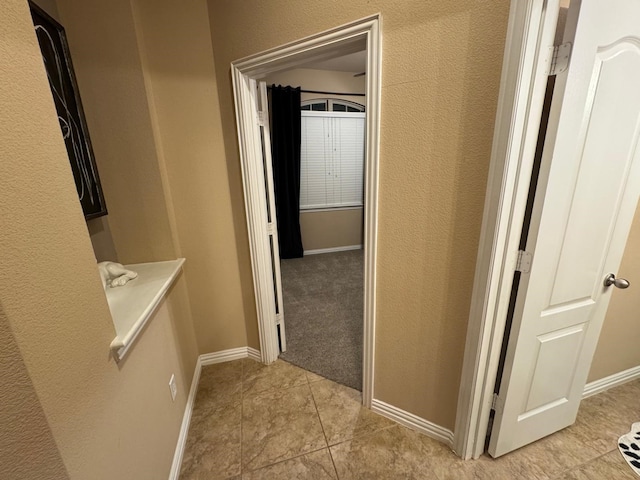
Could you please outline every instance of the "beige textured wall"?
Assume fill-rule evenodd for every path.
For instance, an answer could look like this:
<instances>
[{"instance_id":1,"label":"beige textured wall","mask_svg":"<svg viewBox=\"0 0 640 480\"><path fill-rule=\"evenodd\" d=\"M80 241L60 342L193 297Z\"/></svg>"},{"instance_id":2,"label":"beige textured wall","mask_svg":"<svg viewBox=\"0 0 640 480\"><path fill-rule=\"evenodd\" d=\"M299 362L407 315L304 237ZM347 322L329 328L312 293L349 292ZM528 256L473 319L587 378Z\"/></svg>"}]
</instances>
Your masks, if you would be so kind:
<instances>
[{"instance_id":1,"label":"beige textured wall","mask_svg":"<svg viewBox=\"0 0 640 480\"><path fill-rule=\"evenodd\" d=\"M106 261L118 261L118 257L110 229L108 216L104 216L86 221L97 262ZM35 0L35 3L56 20L60 23L60 17L57 6L56 0Z\"/></svg>"},{"instance_id":2,"label":"beige textured wall","mask_svg":"<svg viewBox=\"0 0 640 480\"><path fill-rule=\"evenodd\" d=\"M256 315L252 280L245 273L250 267L248 258L239 258L236 248L237 243L247 245L247 236L243 211L234 217L230 202L230 185L222 137L222 129L206 0L179 3L169 0L136 0L133 6L143 49L143 62L156 130L156 140L162 153L161 160L170 194L180 253L187 258L186 273L200 353L206 353L248 345L259 349L259 340L255 329Z\"/></svg>"},{"instance_id":3,"label":"beige textured wall","mask_svg":"<svg viewBox=\"0 0 640 480\"><path fill-rule=\"evenodd\" d=\"M0 161L0 252L0 304L4 313L1 322L10 328L69 478L78 479L129 478L154 480L167 477L178 434L196 356L196 347L189 318L176 316L184 305L172 300L182 281L172 290L170 299L159 311L125 361L118 365L109 357L109 345L115 334L63 143L27 4L21 0L6 0L0 22L3 40L0 45L0 157L12 161ZM31 401L27 419L17 416L2 420L2 432L15 431L17 425L34 438L33 451L19 453L38 455L53 462L50 478L66 478L37 410ZM1 395L10 402L16 390L29 395L29 385L15 354L10 356L17 382L4 383ZM176 374L179 390L178 399L172 403L167 385L171 372ZM26 478L37 478L38 460L33 460L34 475Z\"/></svg>"},{"instance_id":4,"label":"beige textured wall","mask_svg":"<svg viewBox=\"0 0 640 480\"><path fill-rule=\"evenodd\" d=\"M326 91L344 93L360 93L364 94L366 91L366 76L353 77L354 73L346 72L313 69L311 68L299 68L270 74L263 80L269 85L273 84L287 86L300 87L304 90ZM318 98L337 98L355 102L361 104L366 105L366 97L358 96L336 96L306 93L301 93L301 100L308 100Z\"/></svg>"},{"instance_id":5,"label":"beige textured wall","mask_svg":"<svg viewBox=\"0 0 640 480\"><path fill-rule=\"evenodd\" d=\"M640 330L638 326L640 322L640 296L637 292L640 285L640 209L637 209L621 264L616 276L628 279L632 286L626 290L613 289L612 295L591 367L588 379L588 383L631 368L640 366Z\"/></svg>"},{"instance_id":6,"label":"beige textured wall","mask_svg":"<svg viewBox=\"0 0 640 480\"><path fill-rule=\"evenodd\" d=\"M0 459L0 478L7 480L40 480L65 479L69 478L30 379L5 315L0 308L0 377L6 385L0 391Z\"/></svg>"},{"instance_id":7,"label":"beige textured wall","mask_svg":"<svg viewBox=\"0 0 640 480\"><path fill-rule=\"evenodd\" d=\"M57 0L60 19L66 30L98 168L109 212L108 219L110 230L120 263L135 263L175 258L175 246L169 221L156 148L153 138L152 124L132 12L129 0L117 0L106 2L91 0L80 2L69 0Z\"/></svg>"},{"instance_id":8,"label":"beige textured wall","mask_svg":"<svg viewBox=\"0 0 640 480\"><path fill-rule=\"evenodd\" d=\"M234 216L243 213L242 187L230 82L229 62L378 12L382 12L383 58L378 270L375 397L448 428L454 427L458 391L492 137L509 3L505 0L492 2L431 0L356 0L342 3L244 0L240 1L209 1L214 51ZM237 244L240 259L250 256L245 242Z\"/></svg>"},{"instance_id":9,"label":"beige textured wall","mask_svg":"<svg viewBox=\"0 0 640 480\"><path fill-rule=\"evenodd\" d=\"M97 262L110 261L120 262L111 233L108 216L103 216L98 218L93 219L86 222L88 230Z\"/></svg>"},{"instance_id":10,"label":"beige textured wall","mask_svg":"<svg viewBox=\"0 0 640 480\"><path fill-rule=\"evenodd\" d=\"M60 18L58 12L56 0L33 0L35 4L36 4L41 8L48 14L53 18L59 22L60 22Z\"/></svg>"},{"instance_id":11,"label":"beige textured wall","mask_svg":"<svg viewBox=\"0 0 640 480\"><path fill-rule=\"evenodd\" d=\"M311 212L301 212L300 217L301 232L304 251L345 246L363 245L363 208L355 208L353 209L317 211Z\"/></svg>"}]
</instances>

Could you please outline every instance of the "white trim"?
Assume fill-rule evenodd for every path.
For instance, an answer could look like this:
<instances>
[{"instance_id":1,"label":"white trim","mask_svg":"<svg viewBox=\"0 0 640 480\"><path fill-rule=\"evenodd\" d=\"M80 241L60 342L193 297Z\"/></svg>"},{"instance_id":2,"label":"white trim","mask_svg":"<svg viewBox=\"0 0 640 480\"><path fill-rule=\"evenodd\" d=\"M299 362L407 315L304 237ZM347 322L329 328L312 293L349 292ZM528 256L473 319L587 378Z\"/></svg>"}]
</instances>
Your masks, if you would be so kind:
<instances>
[{"instance_id":1,"label":"white trim","mask_svg":"<svg viewBox=\"0 0 640 480\"><path fill-rule=\"evenodd\" d=\"M339 118L366 118L366 112L350 112L318 111L305 111L301 111L301 117L316 117Z\"/></svg>"},{"instance_id":2,"label":"white trim","mask_svg":"<svg viewBox=\"0 0 640 480\"><path fill-rule=\"evenodd\" d=\"M587 384L584 389L582 398L584 399L603 392L611 388L619 386L626 383L640 378L640 366L637 366L606 377Z\"/></svg>"},{"instance_id":3,"label":"white trim","mask_svg":"<svg viewBox=\"0 0 640 480\"><path fill-rule=\"evenodd\" d=\"M175 260L125 265L125 268L138 274L137 278L121 287L114 288L106 287L105 294L117 335L110 344L111 351L116 362L122 361L148 323L153 317L171 287L181 272L186 258L179 258ZM148 286L150 281L156 282L160 280L163 282L154 289Z\"/></svg>"},{"instance_id":4,"label":"white trim","mask_svg":"<svg viewBox=\"0 0 640 480\"><path fill-rule=\"evenodd\" d=\"M341 205L337 206L333 205L329 205L325 206L321 205L315 205L307 207L300 206L300 213L314 212L331 211L341 210L358 209L363 209L365 204L361 203L359 204Z\"/></svg>"},{"instance_id":5,"label":"white trim","mask_svg":"<svg viewBox=\"0 0 640 480\"><path fill-rule=\"evenodd\" d=\"M360 110L357 112L341 112L344 113L366 113L366 106L356 102L342 99L336 96L330 96L328 97L319 97L301 101L301 107L306 106L311 106L320 103L330 104L326 106L331 109L325 112L334 112L333 107L336 104ZM306 110L301 110L301 112L320 112L322 111ZM306 95L314 95L314 94L306 92L300 92ZM345 95L348 96L357 96L355 95ZM324 95L330 95L329 93Z\"/></svg>"},{"instance_id":6,"label":"white trim","mask_svg":"<svg viewBox=\"0 0 640 480\"><path fill-rule=\"evenodd\" d=\"M376 286L379 145L381 81L381 18L379 13L358 21L258 54L232 62L231 69L247 221L262 359L266 365L275 361L279 354L276 326L274 289L266 218L264 170L261 155L260 134L256 117L256 101L251 86L259 79L271 72L286 69L315 59L319 60L361 51L366 48L367 54L367 75L366 94L368 112L366 116L365 203L364 235L365 239L364 294L363 375L363 405L370 407L373 394L376 302L375 298Z\"/></svg>"},{"instance_id":7,"label":"white trim","mask_svg":"<svg viewBox=\"0 0 640 480\"><path fill-rule=\"evenodd\" d=\"M169 476L169 480L178 480L189 430L191 418L196 397L198 384L203 366L225 362L245 358L250 358L257 361L261 361L261 356L259 351L250 347L238 347L240 348L231 349L200 355L197 360L186 404L182 422L177 442L173 460Z\"/></svg>"},{"instance_id":8,"label":"white trim","mask_svg":"<svg viewBox=\"0 0 640 480\"><path fill-rule=\"evenodd\" d=\"M311 255L329 253L339 252L346 251L359 250L363 248L362 244L358 245L354 245L335 247L326 248L320 249L304 250L304 255Z\"/></svg>"},{"instance_id":9,"label":"white trim","mask_svg":"<svg viewBox=\"0 0 640 480\"><path fill-rule=\"evenodd\" d=\"M372 401L371 410L394 421L417 431L429 437L444 443L450 447L453 445L453 432L450 430L428 421L422 418L374 398Z\"/></svg>"},{"instance_id":10,"label":"white trim","mask_svg":"<svg viewBox=\"0 0 640 480\"><path fill-rule=\"evenodd\" d=\"M301 207L300 213L309 213L324 212L328 212L348 210L363 210L363 204L358 206L352 206L330 207L316 208L302 209Z\"/></svg>"},{"instance_id":11,"label":"white trim","mask_svg":"<svg viewBox=\"0 0 640 480\"><path fill-rule=\"evenodd\" d=\"M559 0L512 0L506 41L491 160L470 312L456 420L454 449L463 459L478 458L483 452L511 290L519 241L521 233L546 86L550 48L553 44L559 8Z\"/></svg>"},{"instance_id":12,"label":"white trim","mask_svg":"<svg viewBox=\"0 0 640 480\"><path fill-rule=\"evenodd\" d=\"M169 480L178 480L183 457L189 430L190 422L197 392L197 389L202 367L201 355L197 360L186 404L182 422L179 434L172 464L169 476Z\"/></svg>"},{"instance_id":13,"label":"white trim","mask_svg":"<svg viewBox=\"0 0 640 480\"><path fill-rule=\"evenodd\" d=\"M259 351L250 347L238 347L240 348L229 349L212 353L200 355L199 360L202 366L210 365L230 361L246 358L251 358L260 362L261 358Z\"/></svg>"},{"instance_id":14,"label":"white trim","mask_svg":"<svg viewBox=\"0 0 640 480\"><path fill-rule=\"evenodd\" d=\"M260 351L250 347L247 347L247 357L258 362L261 362L261 355Z\"/></svg>"}]
</instances>

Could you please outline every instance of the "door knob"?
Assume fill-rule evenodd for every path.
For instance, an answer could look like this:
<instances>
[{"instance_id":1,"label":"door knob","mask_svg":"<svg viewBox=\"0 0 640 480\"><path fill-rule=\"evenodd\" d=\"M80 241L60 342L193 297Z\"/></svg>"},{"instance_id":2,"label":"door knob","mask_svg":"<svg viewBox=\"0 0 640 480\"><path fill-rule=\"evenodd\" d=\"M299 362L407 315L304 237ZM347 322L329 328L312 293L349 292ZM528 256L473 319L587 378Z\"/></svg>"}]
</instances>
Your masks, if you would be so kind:
<instances>
[{"instance_id":1,"label":"door knob","mask_svg":"<svg viewBox=\"0 0 640 480\"><path fill-rule=\"evenodd\" d=\"M623 278L616 278L614 274L610 272L607 276L604 281L604 286L607 287L613 285L617 288L621 289L625 289L630 286L630 282Z\"/></svg>"}]
</instances>

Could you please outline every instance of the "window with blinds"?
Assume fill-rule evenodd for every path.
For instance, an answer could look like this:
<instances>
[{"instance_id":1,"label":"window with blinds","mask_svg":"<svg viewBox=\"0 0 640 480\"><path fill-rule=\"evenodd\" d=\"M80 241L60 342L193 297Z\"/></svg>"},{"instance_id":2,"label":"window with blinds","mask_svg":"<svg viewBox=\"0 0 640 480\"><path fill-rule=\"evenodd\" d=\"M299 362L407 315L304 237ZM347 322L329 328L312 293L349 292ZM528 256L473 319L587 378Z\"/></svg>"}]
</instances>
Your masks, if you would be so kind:
<instances>
[{"instance_id":1,"label":"window with blinds","mask_svg":"<svg viewBox=\"0 0 640 480\"><path fill-rule=\"evenodd\" d=\"M364 151L365 113L316 112L302 111L301 157L301 181L300 210L363 206Z\"/></svg>"}]
</instances>

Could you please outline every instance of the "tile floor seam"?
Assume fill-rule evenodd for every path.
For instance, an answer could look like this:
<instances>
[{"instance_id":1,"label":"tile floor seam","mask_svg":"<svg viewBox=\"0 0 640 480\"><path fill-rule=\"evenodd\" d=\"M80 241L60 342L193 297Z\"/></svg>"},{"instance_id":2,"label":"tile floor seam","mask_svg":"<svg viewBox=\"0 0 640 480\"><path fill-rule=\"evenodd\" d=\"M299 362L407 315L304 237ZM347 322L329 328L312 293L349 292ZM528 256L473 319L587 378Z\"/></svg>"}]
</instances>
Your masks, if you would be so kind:
<instances>
[{"instance_id":1,"label":"tile floor seam","mask_svg":"<svg viewBox=\"0 0 640 480\"><path fill-rule=\"evenodd\" d=\"M328 449L345 443L351 442L356 439L358 440L362 439L378 434L383 431L396 427L409 428L397 423L379 429L372 432L368 432L363 434L355 435L347 439L342 440L332 444L328 445ZM409 429L415 432L415 430Z\"/></svg>"},{"instance_id":2,"label":"tile floor seam","mask_svg":"<svg viewBox=\"0 0 640 480\"><path fill-rule=\"evenodd\" d=\"M336 475L336 479L339 480L340 480L340 476L337 469L334 458L333 457L333 453L332 455L331 450L328 446L327 449L334 469Z\"/></svg>"},{"instance_id":3,"label":"tile floor seam","mask_svg":"<svg viewBox=\"0 0 640 480\"><path fill-rule=\"evenodd\" d=\"M254 392L247 394L247 397L256 396L268 393L271 393L275 391L282 391L297 387L301 387L302 386L306 384L297 384L299 385L292 385L284 387L277 387L266 389L262 391L258 392ZM243 395L247 392L242 391ZM307 383L306 383L307 386L309 384Z\"/></svg>"},{"instance_id":4,"label":"tile floor seam","mask_svg":"<svg viewBox=\"0 0 640 480\"><path fill-rule=\"evenodd\" d=\"M313 390L307 376L307 380L312 399L314 404L319 421L323 434L325 438L325 442L327 445L327 449L332 462L333 467L337 478L339 480L339 476L335 462L331 453L328 437L325 431L324 425L321 418Z\"/></svg>"},{"instance_id":5,"label":"tile floor seam","mask_svg":"<svg viewBox=\"0 0 640 480\"><path fill-rule=\"evenodd\" d=\"M560 479L567 474L578 470L581 468L586 466L596 461L609 454L615 450L614 448L596 457L591 458L586 461L566 469L550 479L551 480L556 480Z\"/></svg>"},{"instance_id":6,"label":"tile floor seam","mask_svg":"<svg viewBox=\"0 0 640 480\"><path fill-rule=\"evenodd\" d=\"M299 458L324 450L329 450L329 447L321 447L323 448L316 449L290 457L285 459L279 460L273 463L267 464L259 467L255 469L248 469L242 473L253 473L285 462Z\"/></svg>"}]
</instances>

